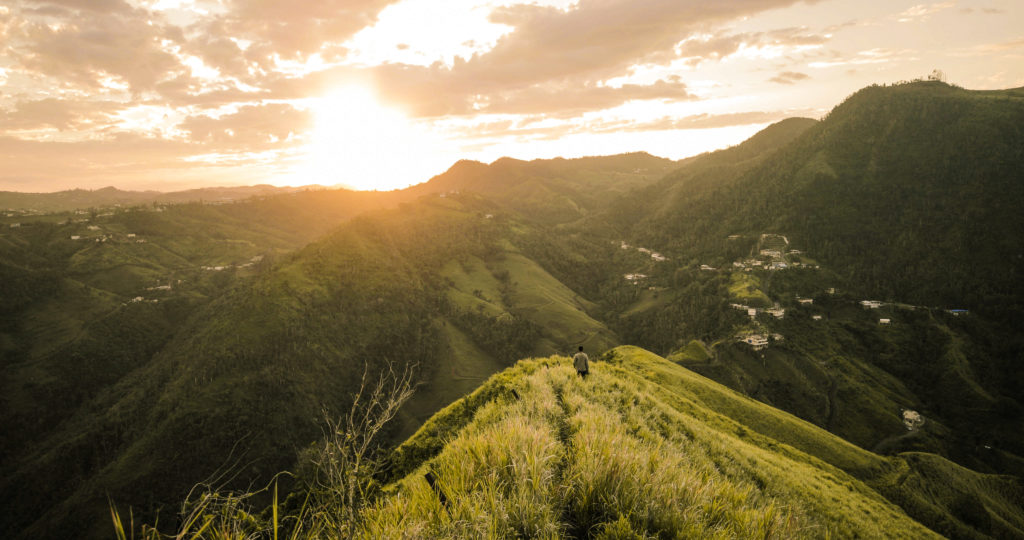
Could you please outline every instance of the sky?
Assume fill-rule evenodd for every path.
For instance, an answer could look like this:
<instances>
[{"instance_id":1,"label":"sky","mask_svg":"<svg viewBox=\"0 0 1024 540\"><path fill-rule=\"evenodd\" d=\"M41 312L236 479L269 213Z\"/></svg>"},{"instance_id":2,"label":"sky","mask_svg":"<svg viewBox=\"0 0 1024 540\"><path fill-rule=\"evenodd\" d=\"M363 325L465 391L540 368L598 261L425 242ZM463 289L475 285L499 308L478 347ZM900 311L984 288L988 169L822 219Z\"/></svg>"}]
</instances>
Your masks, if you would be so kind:
<instances>
[{"instance_id":1,"label":"sky","mask_svg":"<svg viewBox=\"0 0 1024 540\"><path fill-rule=\"evenodd\" d=\"M213 185L341 185L362 189L393 189L426 181L462 158L490 162L504 156L526 159L604 155L636 151L677 159L737 144L771 123L792 116L819 118L859 88L926 77L938 68L949 82L972 90L1024 87L1024 2L1016 0L922 2L891 0L728 0L104 0L8 0L0 5L0 190L34 192L113 186L123 189L171 191Z\"/></svg>"}]
</instances>

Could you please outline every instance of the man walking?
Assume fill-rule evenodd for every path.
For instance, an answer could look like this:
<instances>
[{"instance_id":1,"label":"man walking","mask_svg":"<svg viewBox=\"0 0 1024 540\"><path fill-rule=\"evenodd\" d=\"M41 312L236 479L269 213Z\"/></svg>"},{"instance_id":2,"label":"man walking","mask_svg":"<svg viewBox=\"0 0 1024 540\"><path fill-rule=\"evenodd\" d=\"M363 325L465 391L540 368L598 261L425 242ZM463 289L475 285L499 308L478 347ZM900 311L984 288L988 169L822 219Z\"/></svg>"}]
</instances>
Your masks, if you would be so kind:
<instances>
[{"instance_id":1,"label":"man walking","mask_svg":"<svg viewBox=\"0 0 1024 540\"><path fill-rule=\"evenodd\" d=\"M573 358L573 363L578 375L584 379L589 372L589 358L583 351L583 347L579 345L578 351Z\"/></svg>"}]
</instances>

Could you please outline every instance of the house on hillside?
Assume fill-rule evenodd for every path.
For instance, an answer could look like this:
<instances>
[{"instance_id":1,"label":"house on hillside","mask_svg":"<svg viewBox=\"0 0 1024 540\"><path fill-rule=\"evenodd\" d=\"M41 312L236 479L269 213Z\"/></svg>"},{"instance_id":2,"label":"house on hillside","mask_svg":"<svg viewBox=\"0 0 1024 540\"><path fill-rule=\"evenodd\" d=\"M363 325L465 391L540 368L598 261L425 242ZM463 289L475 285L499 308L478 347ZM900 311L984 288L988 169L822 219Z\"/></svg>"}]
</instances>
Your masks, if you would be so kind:
<instances>
[{"instance_id":1,"label":"house on hillside","mask_svg":"<svg viewBox=\"0 0 1024 540\"><path fill-rule=\"evenodd\" d=\"M774 258L780 258L782 255L780 251L767 249L760 250L760 255L767 257Z\"/></svg>"},{"instance_id":2,"label":"house on hillside","mask_svg":"<svg viewBox=\"0 0 1024 540\"><path fill-rule=\"evenodd\" d=\"M82 237L79 235L73 235L69 237L71 238L69 239L74 240L78 240Z\"/></svg>"},{"instance_id":3,"label":"house on hillside","mask_svg":"<svg viewBox=\"0 0 1024 540\"><path fill-rule=\"evenodd\" d=\"M10 226L10 228L20 228L22 224L18 223L11 223Z\"/></svg>"},{"instance_id":4,"label":"house on hillside","mask_svg":"<svg viewBox=\"0 0 1024 540\"><path fill-rule=\"evenodd\" d=\"M877 309L882 306L882 302L878 301L870 300L863 300L859 303L866 309Z\"/></svg>"},{"instance_id":5,"label":"house on hillside","mask_svg":"<svg viewBox=\"0 0 1024 540\"><path fill-rule=\"evenodd\" d=\"M638 273L633 273L629 274L624 274L624 278L632 283L636 284L639 280L647 278L648 276L644 274Z\"/></svg>"},{"instance_id":6,"label":"house on hillside","mask_svg":"<svg viewBox=\"0 0 1024 540\"><path fill-rule=\"evenodd\" d=\"M822 315L812 315L812 320L818 321L823 319Z\"/></svg>"},{"instance_id":7,"label":"house on hillside","mask_svg":"<svg viewBox=\"0 0 1024 540\"><path fill-rule=\"evenodd\" d=\"M774 317L778 319L784 318L785 312L785 308L776 308L772 309L769 309L765 311L770 314Z\"/></svg>"},{"instance_id":8,"label":"house on hillside","mask_svg":"<svg viewBox=\"0 0 1024 540\"><path fill-rule=\"evenodd\" d=\"M766 349L769 343L768 337L760 334L751 334L741 338L741 341L748 344L756 351Z\"/></svg>"},{"instance_id":9,"label":"house on hillside","mask_svg":"<svg viewBox=\"0 0 1024 540\"><path fill-rule=\"evenodd\" d=\"M880 318L879 320L879 324L882 325L891 325L891 319L887 318Z\"/></svg>"},{"instance_id":10,"label":"house on hillside","mask_svg":"<svg viewBox=\"0 0 1024 540\"><path fill-rule=\"evenodd\" d=\"M813 299L811 298L799 298L798 296L797 300L799 304L804 305L809 305L813 304Z\"/></svg>"},{"instance_id":11,"label":"house on hillside","mask_svg":"<svg viewBox=\"0 0 1024 540\"><path fill-rule=\"evenodd\" d=\"M946 311L954 316L960 316L969 314L969 310L963 309L950 309Z\"/></svg>"},{"instance_id":12,"label":"house on hillside","mask_svg":"<svg viewBox=\"0 0 1024 540\"><path fill-rule=\"evenodd\" d=\"M651 252L651 258L656 261L658 262L662 262L668 260L667 257L664 256L659 253L655 252Z\"/></svg>"},{"instance_id":13,"label":"house on hillside","mask_svg":"<svg viewBox=\"0 0 1024 540\"><path fill-rule=\"evenodd\" d=\"M700 270L705 271L713 271L717 269L711 266L706 264L702 264L701 266L700 264Z\"/></svg>"}]
</instances>

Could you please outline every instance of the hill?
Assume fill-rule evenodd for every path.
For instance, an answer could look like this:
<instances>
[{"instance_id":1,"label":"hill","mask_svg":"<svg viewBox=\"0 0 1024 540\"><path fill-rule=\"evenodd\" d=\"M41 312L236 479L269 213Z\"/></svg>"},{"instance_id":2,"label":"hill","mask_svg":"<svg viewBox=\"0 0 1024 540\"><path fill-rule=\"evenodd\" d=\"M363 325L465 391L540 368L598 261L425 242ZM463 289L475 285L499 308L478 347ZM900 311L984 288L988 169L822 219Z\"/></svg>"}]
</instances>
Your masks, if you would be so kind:
<instances>
[{"instance_id":1,"label":"hill","mask_svg":"<svg viewBox=\"0 0 1024 540\"><path fill-rule=\"evenodd\" d=\"M471 191L485 196L508 209L516 211L540 223L555 224L574 221L605 206L634 189L649 185L676 167L676 162L641 152L610 156L524 161L505 157L489 164L465 160L457 163L444 173L409 189L412 193L444 193L462 190Z\"/></svg>"},{"instance_id":2,"label":"hill","mask_svg":"<svg viewBox=\"0 0 1024 540\"><path fill-rule=\"evenodd\" d=\"M532 537L752 537L925 538L940 535L959 538L1014 537L1024 533L1020 479L974 473L931 454L907 453L887 458L867 452L813 425L741 395L639 348L621 347L609 351L585 380L578 379L566 357L524 361L496 376L471 395L444 409L396 451L397 469L409 472L392 487L392 494L365 516L365 537L391 537L411 533L441 537L522 535ZM422 476L430 470L448 502L444 507Z\"/></svg>"},{"instance_id":3,"label":"hill","mask_svg":"<svg viewBox=\"0 0 1024 540\"><path fill-rule=\"evenodd\" d=\"M78 209L101 208L105 207L146 205L155 203L168 204L191 202L215 202L222 203L246 199L252 197L262 197L304 191L325 189L319 186L289 187L279 187L268 185L254 185L256 186L214 187L171 192L121 190L114 187L109 187L93 190L78 189L46 193L0 192L0 208L17 215L24 214L28 215L72 211Z\"/></svg>"},{"instance_id":4,"label":"hill","mask_svg":"<svg viewBox=\"0 0 1024 540\"><path fill-rule=\"evenodd\" d=\"M5 462L4 504L12 509L6 531L24 530L27 536L61 536L89 531L98 537L105 528L92 517L105 506L105 493L117 494L118 500L153 501L142 513L148 516L183 496L197 480L214 473L241 440L251 463L239 485L267 478L292 465L296 449L317 438L321 409L343 410L364 369L374 373L389 362L416 364L427 384L405 415L403 432L412 432L428 415L473 389L482 380L524 354L562 352L581 342L598 352L618 343L618 338L590 314L596 307L560 283L525 253L542 237L486 200L469 196L430 197L389 210L358 217L292 255L278 255L276 263L245 279L220 284L227 288L183 316L153 326L165 329L158 340L142 328L129 331L153 338L153 346L129 353L120 349L116 330L97 344L97 352L108 347L139 363L111 367L91 357L72 357L78 365L96 367L110 378L95 383L52 427L20 445L14 459ZM29 360L8 367L9 372L26 374L10 381L14 389L32 388L27 379L42 364ZM12 399L10 407L23 420L36 408ZM56 392L61 387L52 382L41 385L40 391ZM65 355L52 360L67 366ZM44 514L33 514L35 508L49 508ZM195 474L177 474L184 467Z\"/></svg>"},{"instance_id":5,"label":"hill","mask_svg":"<svg viewBox=\"0 0 1024 540\"><path fill-rule=\"evenodd\" d=\"M1024 221L1017 209L1024 203L1024 185L1017 174L1024 160L1024 89L1000 91L970 91L931 81L887 87L869 87L856 93L777 152L735 174L714 174L714 181L702 181L692 171L705 168L710 159L692 163L641 195L647 207L630 232L635 239L687 258L700 257L710 264L723 255L721 240L730 235L757 236L765 232L783 232L794 243L827 263L854 293L926 306L960 307L1002 317L1014 317L1021 313L1021 279ZM739 166L750 159L729 160Z\"/></svg>"},{"instance_id":6,"label":"hill","mask_svg":"<svg viewBox=\"0 0 1024 540\"><path fill-rule=\"evenodd\" d=\"M1024 90L970 91L935 82L921 82L888 87L869 87L855 94L819 122L799 121L773 136L784 124L771 127L754 138L780 143L750 157L744 146L690 160L672 174L592 217L574 230L594 230L632 246L645 246L671 259L672 263L632 270L648 277L618 308L619 320L608 324L626 341L652 348L722 382L828 428L866 448L927 449L979 469L1022 475L1022 381L1017 363L1024 349L1020 282L1023 220L1013 208L1024 206L1024 186L1016 172L1024 166ZM929 418L929 427L911 437L899 437L902 409L920 411ZM767 351L756 350L739 340L755 334L766 340ZM710 349L695 359L684 351L694 339ZM859 302L874 299L876 308L864 310Z\"/></svg>"},{"instance_id":7,"label":"hill","mask_svg":"<svg viewBox=\"0 0 1024 540\"><path fill-rule=\"evenodd\" d=\"M907 453L887 458L868 452L793 416L753 400L637 347L618 347L592 363L590 376L579 379L565 356L524 360L492 377L478 389L437 413L389 456L391 481L349 521L337 521L344 509L320 506L322 485L304 475L297 491L258 517L235 505L179 532L210 539L224 533L313 536L345 534L361 538L429 537L434 538L503 537L558 538L893 538L995 538L1020 536L1024 530L1021 502L1024 488L1018 478L974 473L931 454Z\"/></svg>"}]
</instances>

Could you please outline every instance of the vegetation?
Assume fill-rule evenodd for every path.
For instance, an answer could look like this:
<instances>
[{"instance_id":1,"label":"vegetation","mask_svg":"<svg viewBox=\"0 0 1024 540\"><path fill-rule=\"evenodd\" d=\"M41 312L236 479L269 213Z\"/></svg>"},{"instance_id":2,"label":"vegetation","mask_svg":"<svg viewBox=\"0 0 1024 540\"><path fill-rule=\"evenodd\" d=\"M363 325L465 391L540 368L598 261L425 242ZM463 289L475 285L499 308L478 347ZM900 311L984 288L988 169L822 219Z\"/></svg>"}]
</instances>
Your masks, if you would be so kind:
<instances>
[{"instance_id":1,"label":"vegetation","mask_svg":"<svg viewBox=\"0 0 1024 540\"><path fill-rule=\"evenodd\" d=\"M177 204L1 218L25 223L0 229L0 429L19 435L0 439L0 534L11 537L107 537L108 498L133 507L126 519L194 533L214 516L237 534L312 534L311 516L336 516L347 536L409 525L410 535L498 533L653 537L663 530L708 535L839 536L893 522L910 536L926 536L902 512L940 534L959 538L1020 537L1020 478L1024 473L1024 393L1018 251L1020 221L1021 92L972 92L928 82L864 89L820 121L796 118L771 126L738 147L674 163L644 154L565 160L462 162L423 186L393 193L301 192L256 198L232 204ZM331 503L315 493L316 466L296 463L296 448L344 448L345 437L310 447L322 434L322 411L349 411L365 366L370 381L389 366L416 365L420 389L373 440L384 446L406 439L374 480L359 476L372 505ZM591 379L577 380L559 357L582 344L593 358L614 351ZM786 270L736 267L770 247ZM446 514L421 478L428 468L456 514ZM785 318L734 309L733 304L785 309ZM252 510L271 504L275 485L288 494L266 515ZM650 504L672 496L687 501L689 510ZM910 431L901 420L904 408L924 419ZM487 377L530 355L552 359L521 362L482 385ZM738 338L756 334L768 343L756 350ZM188 495L198 478L215 478L227 474ZM672 360L664 360L621 343L636 344ZM179 522L165 518L186 500ZM453 470L460 462L473 465L464 476ZM681 494L678 485L704 489Z\"/></svg>"},{"instance_id":2,"label":"vegetation","mask_svg":"<svg viewBox=\"0 0 1024 540\"><path fill-rule=\"evenodd\" d=\"M638 348L622 347L609 352L585 380L575 375L566 356L524 361L494 377L470 395L438 413L393 453L392 474L399 480L385 487L375 502L348 521L358 538L580 537L705 538L939 537L937 533L966 538L1019 536L1024 525L1020 512L1021 486L1004 477L981 475L959 468L934 455L908 454L888 459L866 452L812 425L740 395ZM274 504L262 524L250 514L240 514L234 522L252 522L250 529L278 530L269 521L279 508ZM180 534L210 538L198 521ZM894 499L933 529L925 528L885 498ZM304 515L325 509L305 500L298 510ZM333 531L322 530L315 537L349 537ZM273 520L295 523L296 516L285 515ZM332 507L337 517L345 505ZM967 503L978 495L980 504Z\"/></svg>"}]
</instances>

